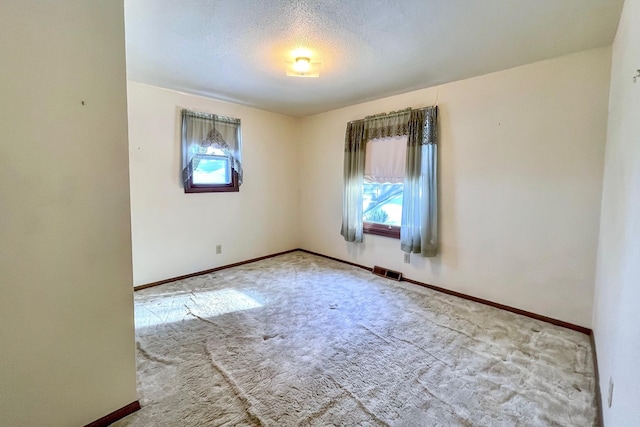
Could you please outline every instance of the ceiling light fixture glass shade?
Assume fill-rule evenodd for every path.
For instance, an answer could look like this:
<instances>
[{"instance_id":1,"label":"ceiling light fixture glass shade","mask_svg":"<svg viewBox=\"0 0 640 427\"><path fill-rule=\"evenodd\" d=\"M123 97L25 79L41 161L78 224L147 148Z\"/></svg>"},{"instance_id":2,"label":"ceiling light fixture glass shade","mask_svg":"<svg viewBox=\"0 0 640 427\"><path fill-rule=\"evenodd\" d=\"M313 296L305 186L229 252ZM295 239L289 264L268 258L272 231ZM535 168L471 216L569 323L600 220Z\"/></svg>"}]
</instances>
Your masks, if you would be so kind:
<instances>
[{"instance_id":1,"label":"ceiling light fixture glass shade","mask_svg":"<svg viewBox=\"0 0 640 427\"><path fill-rule=\"evenodd\" d=\"M287 62L287 70L286 75L296 77L319 77L320 62L311 62L310 57L296 57L294 62Z\"/></svg>"},{"instance_id":2,"label":"ceiling light fixture glass shade","mask_svg":"<svg viewBox=\"0 0 640 427\"><path fill-rule=\"evenodd\" d=\"M309 58L305 57L297 57L293 66L295 70L301 73L308 72L311 67L311 63Z\"/></svg>"}]
</instances>

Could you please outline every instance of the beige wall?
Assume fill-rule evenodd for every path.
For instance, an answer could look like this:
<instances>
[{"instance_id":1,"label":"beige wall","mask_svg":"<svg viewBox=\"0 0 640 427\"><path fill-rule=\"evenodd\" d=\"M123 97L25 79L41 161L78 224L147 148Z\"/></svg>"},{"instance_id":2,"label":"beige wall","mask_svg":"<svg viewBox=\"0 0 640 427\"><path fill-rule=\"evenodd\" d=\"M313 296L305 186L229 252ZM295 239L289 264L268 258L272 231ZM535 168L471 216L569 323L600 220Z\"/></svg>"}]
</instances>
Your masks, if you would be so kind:
<instances>
[{"instance_id":1,"label":"beige wall","mask_svg":"<svg viewBox=\"0 0 640 427\"><path fill-rule=\"evenodd\" d=\"M638 365L640 358L640 123L640 78L634 83L632 77L640 67L640 0L626 0L613 48L608 129L596 281L595 303L593 325L597 346L605 424L611 426L640 426L640 372ZM607 404L610 377L614 383L613 405L610 409Z\"/></svg>"},{"instance_id":2,"label":"beige wall","mask_svg":"<svg viewBox=\"0 0 640 427\"><path fill-rule=\"evenodd\" d=\"M299 186L296 178L298 151L298 119L247 107L132 82L128 86L132 222L133 238L134 284L139 285L296 248L299 246ZM213 193L185 194L181 185L180 108L241 118L244 182L238 193ZM222 245L222 254L215 255L216 245Z\"/></svg>"},{"instance_id":3,"label":"beige wall","mask_svg":"<svg viewBox=\"0 0 640 427\"><path fill-rule=\"evenodd\" d=\"M410 278L588 327L591 323L595 263L600 207L610 65L610 48L601 48L453 83L352 106L302 119L300 180L302 187L301 211L303 248L368 266L380 265L401 271ZM347 122L367 115L410 107L421 107L437 103L440 108L441 255L432 260L413 255L410 264L404 264L398 240L366 234L364 244L346 243L339 234L342 204L343 140Z\"/></svg>"},{"instance_id":4,"label":"beige wall","mask_svg":"<svg viewBox=\"0 0 640 427\"><path fill-rule=\"evenodd\" d=\"M0 426L81 426L136 400L129 197L123 2L97 2L82 0L59 2L31 1L0 1L0 136L0 393Z\"/></svg>"}]
</instances>

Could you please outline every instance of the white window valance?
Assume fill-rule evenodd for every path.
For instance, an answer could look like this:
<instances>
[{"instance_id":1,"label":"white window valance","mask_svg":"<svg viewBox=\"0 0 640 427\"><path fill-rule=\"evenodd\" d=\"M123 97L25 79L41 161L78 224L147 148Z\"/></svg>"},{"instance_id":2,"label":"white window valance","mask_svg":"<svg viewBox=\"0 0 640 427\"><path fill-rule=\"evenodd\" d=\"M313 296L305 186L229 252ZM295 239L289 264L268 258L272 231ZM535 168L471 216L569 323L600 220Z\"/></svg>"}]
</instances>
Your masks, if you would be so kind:
<instances>
[{"instance_id":1,"label":"white window valance","mask_svg":"<svg viewBox=\"0 0 640 427\"><path fill-rule=\"evenodd\" d=\"M384 138L372 139L367 141L364 177L364 182L369 183L377 183L381 184L390 183L403 183L405 175L406 163L407 135Z\"/></svg>"}]
</instances>

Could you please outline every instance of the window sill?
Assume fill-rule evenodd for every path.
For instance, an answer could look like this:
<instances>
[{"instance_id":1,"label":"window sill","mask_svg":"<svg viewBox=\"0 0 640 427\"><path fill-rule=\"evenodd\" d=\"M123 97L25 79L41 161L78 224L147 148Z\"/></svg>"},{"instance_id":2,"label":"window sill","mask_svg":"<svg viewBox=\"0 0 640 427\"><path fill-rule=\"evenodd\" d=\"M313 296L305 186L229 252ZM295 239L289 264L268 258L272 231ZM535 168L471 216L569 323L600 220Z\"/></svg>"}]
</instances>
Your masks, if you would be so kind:
<instances>
[{"instance_id":1,"label":"window sill","mask_svg":"<svg viewBox=\"0 0 640 427\"><path fill-rule=\"evenodd\" d=\"M363 223L363 233L378 235L391 238L400 239L400 227L396 226L392 226L374 223Z\"/></svg>"},{"instance_id":2,"label":"window sill","mask_svg":"<svg viewBox=\"0 0 640 427\"><path fill-rule=\"evenodd\" d=\"M231 183L227 184L213 185L201 185L193 184L192 177L189 178L184 184L184 193L194 193L217 192L239 192L239 183L237 171L233 170L231 174Z\"/></svg>"}]
</instances>

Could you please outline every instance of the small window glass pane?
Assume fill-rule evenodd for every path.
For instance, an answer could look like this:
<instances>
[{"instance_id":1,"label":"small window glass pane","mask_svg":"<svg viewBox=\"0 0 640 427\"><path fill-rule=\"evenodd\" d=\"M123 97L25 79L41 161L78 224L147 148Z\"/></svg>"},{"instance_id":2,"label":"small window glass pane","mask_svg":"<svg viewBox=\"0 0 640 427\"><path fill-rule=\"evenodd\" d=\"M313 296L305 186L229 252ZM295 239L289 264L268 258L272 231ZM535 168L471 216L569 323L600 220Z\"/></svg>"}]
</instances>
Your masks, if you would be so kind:
<instances>
[{"instance_id":1,"label":"small window glass pane","mask_svg":"<svg viewBox=\"0 0 640 427\"><path fill-rule=\"evenodd\" d=\"M364 182L363 207L363 218L364 222L375 223L393 226L401 226L403 191L403 183L384 184L376 183L368 183Z\"/></svg>"},{"instance_id":2,"label":"small window glass pane","mask_svg":"<svg viewBox=\"0 0 640 427\"><path fill-rule=\"evenodd\" d=\"M231 177L229 159L224 156L216 156L209 155L200 157L197 167L193 170L193 185L204 185L229 184L231 181Z\"/></svg>"}]
</instances>

